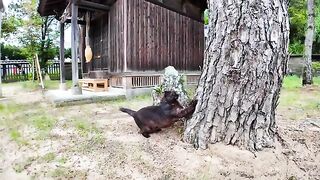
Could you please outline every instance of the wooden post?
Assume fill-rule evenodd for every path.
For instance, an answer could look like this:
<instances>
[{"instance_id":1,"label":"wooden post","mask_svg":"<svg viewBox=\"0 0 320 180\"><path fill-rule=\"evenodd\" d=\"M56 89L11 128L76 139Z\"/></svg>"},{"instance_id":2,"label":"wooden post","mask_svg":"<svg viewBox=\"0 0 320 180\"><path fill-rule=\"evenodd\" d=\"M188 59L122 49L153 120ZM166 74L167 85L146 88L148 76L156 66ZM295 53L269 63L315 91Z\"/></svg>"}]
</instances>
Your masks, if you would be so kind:
<instances>
[{"instance_id":1,"label":"wooden post","mask_svg":"<svg viewBox=\"0 0 320 180\"><path fill-rule=\"evenodd\" d=\"M107 21L108 25L108 29L107 34L108 32L107 36L109 37L107 39L108 43L107 41L108 45L108 52L107 67L110 72L111 70L111 49L110 51L111 43L111 33L110 35L111 29L111 25L110 10L108 13L108 23Z\"/></svg>"},{"instance_id":2,"label":"wooden post","mask_svg":"<svg viewBox=\"0 0 320 180\"><path fill-rule=\"evenodd\" d=\"M86 46L90 46L89 32L90 30L90 12L88 12L90 11L86 12L85 19L86 24L84 28L84 34L83 34L85 38L85 42L82 41L83 44L84 42L84 47L83 47L84 49L88 47ZM87 74L88 72L88 77L91 70L92 60L91 58L90 61L87 61L87 58L84 58L84 63L85 61L83 68L85 65L86 71ZM84 54L85 56L85 51Z\"/></svg>"},{"instance_id":3,"label":"wooden post","mask_svg":"<svg viewBox=\"0 0 320 180\"><path fill-rule=\"evenodd\" d=\"M79 51L80 62L81 72L80 72L82 75L82 77L85 71L86 73L86 65L85 61L86 63L85 54L85 30L86 30L85 26L81 26L80 28L80 32Z\"/></svg>"},{"instance_id":4,"label":"wooden post","mask_svg":"<svg viewBox=\"0 0 320 180\"><path fill-rule=\"evenodd\" d=\"M67 90L65 79L65 64L64 66L65 59L64 42L64 23L60 23L60 53L59 51L60 55L60 90Z\"/></svg>"},{"instance_id":5,"label":"wooden post","mask_svg":"<svg viewBox=\"0 0 320 180\"><path fill-rule=\"evenodd\" d=\"M83 94L79 86L78 81L79 76L78 63L78 52L77 54L78 46L78 39L79 33L77 20L78 14L78 6L74 3L76 3L76 0L72 0L71 8L72 8L71 28L71 44L72 50L71 48L72 58L72 94L77 95Z\"/></svg>"},{"instance_id":6,"label":"wooden post","mask_svg":"<svg viewBox=\"0 0 320 180\"><path fill-rule=\"evenodd\" d=\"M35 60L33 60L32 63L32 80L34 83L35 77Z\"/></svg>"},{"instance_id":7,"label":"wooden post","mask_svg":"<svg viewBox=\"0 0 320 180\"><path fill-rule=\"evenodd\" d=\"M128 24L127 20L128 22L128 18L127 15L128 17L127 6L127 0L124 0L124 34L123 32L124 40L124 59L123 57L124 64L123 71L126 72L127 72L127 36Z\"/></svg>"},{"instance_id":8,"label":"wooden post","mask_svg":"<svg viewBox=\"0 0 320 180\"><path fill-rule=\"evenodd\" d=\"M89 36L90 26L90 12L86 12L85 20L86 22L86 27L85 25L86 29L85 42L86 47L87 46L90 46L90 40Z\"/></svg>"}]
</instances>

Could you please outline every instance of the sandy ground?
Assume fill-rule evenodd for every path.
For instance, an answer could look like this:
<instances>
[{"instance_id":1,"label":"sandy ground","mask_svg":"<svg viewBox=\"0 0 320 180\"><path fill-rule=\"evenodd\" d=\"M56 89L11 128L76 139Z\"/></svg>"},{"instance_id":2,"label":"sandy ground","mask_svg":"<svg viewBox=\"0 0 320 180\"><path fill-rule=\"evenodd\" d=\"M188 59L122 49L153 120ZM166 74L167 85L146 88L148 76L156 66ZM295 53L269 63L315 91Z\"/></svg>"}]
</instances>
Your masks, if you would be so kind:
<instances>
[{"instance_id":1,"label":"sandy ground","mask_svg":"<svg viewBox=\"0 0 320 180\"><path fill-rule=\"evenodd\" d=\"M196 150L190 145L183 142L181 137L182 125L178 123L173 127L152 135L147 139L138 133L138 129L131 117L117 110L119 106L127 106L136 109L150 104L151 100L134 100L130 102L109 102L56 108L46 102L41 96L41 92L23 92L18 89L5 87L4 94L8 98L0 100L4 104L23 104L23 112L16 112L5 117L0 115L1 121L7 122L0 125L0 179L283 179L320 179L320 117L312 117L308 119L292 121L285 120L281 114L277 115L280 139L275 143L275 148L266 149L255 154L235 147L222 144L210 145L207 150ZM5 125L17 119L23 113L27 122L34 115L41 115L53 117L56 121L45 135L39 136L39 130L29 123L25 123L21 120L14 125ZM10 134L14 126L21 134L18 140L14 140Z\"/></svg>"}]
</instances>

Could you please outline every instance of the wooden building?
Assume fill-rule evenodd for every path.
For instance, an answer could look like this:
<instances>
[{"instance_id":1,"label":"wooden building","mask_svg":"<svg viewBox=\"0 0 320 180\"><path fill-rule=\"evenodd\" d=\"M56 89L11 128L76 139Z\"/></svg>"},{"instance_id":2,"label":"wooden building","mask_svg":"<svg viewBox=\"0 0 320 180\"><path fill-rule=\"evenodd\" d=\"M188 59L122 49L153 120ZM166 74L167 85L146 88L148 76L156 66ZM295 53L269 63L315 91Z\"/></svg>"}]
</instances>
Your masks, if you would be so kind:
<instances>
[{"instance_id":1,"label":"wooden building","mask_svg":"<svg viewBox=\"0 0 320 180\"><path fill-rule=\"evenodd\" d=\"M204 10L207 8L206 0L94 0L90 1L84 0L40 0L38 10L42 16L54 15L62 22L61 31L63 31L63 23L72 22L72 39L73 59L75 63L80 56L83 75L84 78L96 78L109 79L109 85L113 87L121 87L127 89L145 88L159 84L161 79L162 70L169 65L173 66L182 73L187 74L187 83L196 83L198 77L202 66L204 49L204 27L202 15ZM94 56L90 62L85 61L85 51L86 45L90 45ZM75 72L74 82L74 86L77 86L77 80L78 76Z\"/></svg>"}]
</instances>

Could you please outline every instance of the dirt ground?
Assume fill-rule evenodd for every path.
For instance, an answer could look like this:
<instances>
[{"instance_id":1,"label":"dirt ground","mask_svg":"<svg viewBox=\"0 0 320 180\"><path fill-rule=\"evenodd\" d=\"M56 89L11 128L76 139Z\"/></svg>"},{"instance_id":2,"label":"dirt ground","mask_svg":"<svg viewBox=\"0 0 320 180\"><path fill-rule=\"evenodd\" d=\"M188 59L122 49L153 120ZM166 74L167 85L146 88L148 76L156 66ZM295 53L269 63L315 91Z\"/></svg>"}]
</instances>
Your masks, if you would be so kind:
<instances>
[{"instance_id":1,"label":"dirt ground","mask_svg":"<svg viewBox=\"0 0 320 180\"><path fill-rule=\"evenodd\" d=\"M210 145L207 150L196 150L190 145L182 142L182 125L178 123L173 127L152 135L147 139L138 133L138 129L131 117L118 111L119 106L123 106L135 109L151 104L151 100L146 98L137 98L130 101L116 101L56 108L46 102L42 97L40 91L26 92L18 88L4 87L5 99L0 100L0 167L0 179L283 179L320 179L320 113L315 113L303 119L287 120L288 113L299 111L293 107L288 110L282 108L277 115L280 139L275 143L275 148L266 149L255 154L235 147L222 144Z\"/></svg>"}]
</instances>

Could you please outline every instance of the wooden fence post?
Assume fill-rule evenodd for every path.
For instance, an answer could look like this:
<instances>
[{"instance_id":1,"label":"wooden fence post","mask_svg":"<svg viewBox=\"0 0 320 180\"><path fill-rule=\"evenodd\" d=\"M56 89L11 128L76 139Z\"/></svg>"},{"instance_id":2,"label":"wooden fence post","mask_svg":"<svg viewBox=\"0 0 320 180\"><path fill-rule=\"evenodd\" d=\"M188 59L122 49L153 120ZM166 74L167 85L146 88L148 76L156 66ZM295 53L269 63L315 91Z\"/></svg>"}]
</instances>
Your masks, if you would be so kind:
<instances>
[{"instance_id":1,"label":"wooden fence post","mask_svg":"<svg viewBox=\"0 0 320 180\"><path fill-rule=\"evenodd\" d=\"M37 67L37 74L39 79L40 77L40 82L42 89L44 89L44 85L42 77L40 65L37 53L35 56L36 65Z\"/></svg>"}]
</instances>

